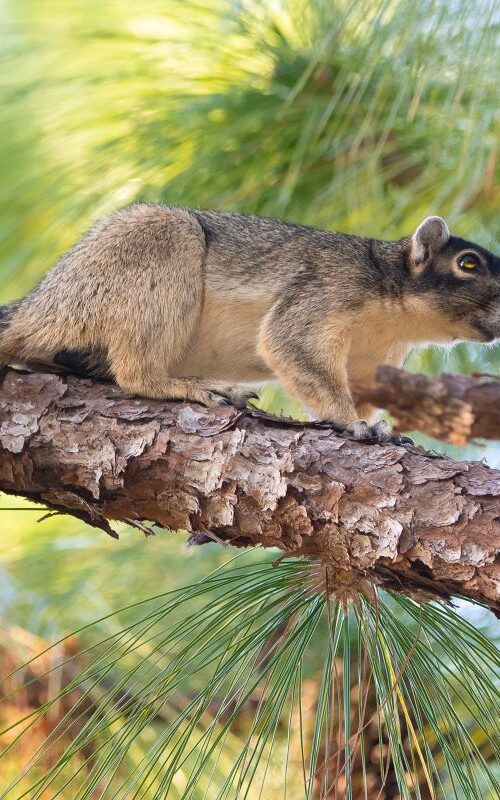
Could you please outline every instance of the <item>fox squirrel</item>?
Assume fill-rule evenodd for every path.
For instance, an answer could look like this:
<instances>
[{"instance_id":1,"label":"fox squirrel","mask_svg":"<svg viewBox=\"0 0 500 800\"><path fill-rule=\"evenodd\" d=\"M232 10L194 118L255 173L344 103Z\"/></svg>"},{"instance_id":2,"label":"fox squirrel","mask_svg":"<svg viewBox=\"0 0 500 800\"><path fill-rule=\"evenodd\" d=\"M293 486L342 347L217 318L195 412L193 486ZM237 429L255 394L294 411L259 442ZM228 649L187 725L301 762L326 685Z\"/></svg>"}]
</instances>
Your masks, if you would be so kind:
<instances>
[{"instance_id":1,"label":"fox squirrel","mask_svg":"<svg viewBox=\"0 0 500 800\"><path fill-rule=\"evenodd\" d=\"M419 342L492 341L500 337L500 259L478 245L450 235L446 223L439 216L426 217L412 236L391 242L318 230L272 219L221 212L192 210L151 204L136 204L106 216L58 261L38 286L26 297L0 308L0 363L42 361L88 375L114 380L125 392L154 398L185 399L209 405L226 401L242 407L254 394L248 386L276 378L317 417L359 438L388 435L385 424L367 425L373 410L368 405L355 408L349 387L349 379L371 384L377 364L401 365L410 348Z\"/></svg>"}]
</instances>

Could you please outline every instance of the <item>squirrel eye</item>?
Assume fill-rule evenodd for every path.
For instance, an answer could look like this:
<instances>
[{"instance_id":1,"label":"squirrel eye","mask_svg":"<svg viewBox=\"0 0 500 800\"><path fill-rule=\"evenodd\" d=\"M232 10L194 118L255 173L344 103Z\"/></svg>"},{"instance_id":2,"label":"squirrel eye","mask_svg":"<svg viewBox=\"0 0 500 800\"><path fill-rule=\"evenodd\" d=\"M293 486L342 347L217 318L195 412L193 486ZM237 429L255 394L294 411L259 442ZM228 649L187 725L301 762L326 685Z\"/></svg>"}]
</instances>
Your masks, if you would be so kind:
<instances>
[{"instance_id":1,"label":"squirrel eye","mask_svg":"<svg viewBox=\"0 0 500 800\"><path fill-rule=\"evenodd\" d=\"M458 265L463 271L470 272L479 271L481 267L478 257L472 253L467 253L459 257L458 261Z\"/></svg>"}]
</instances>

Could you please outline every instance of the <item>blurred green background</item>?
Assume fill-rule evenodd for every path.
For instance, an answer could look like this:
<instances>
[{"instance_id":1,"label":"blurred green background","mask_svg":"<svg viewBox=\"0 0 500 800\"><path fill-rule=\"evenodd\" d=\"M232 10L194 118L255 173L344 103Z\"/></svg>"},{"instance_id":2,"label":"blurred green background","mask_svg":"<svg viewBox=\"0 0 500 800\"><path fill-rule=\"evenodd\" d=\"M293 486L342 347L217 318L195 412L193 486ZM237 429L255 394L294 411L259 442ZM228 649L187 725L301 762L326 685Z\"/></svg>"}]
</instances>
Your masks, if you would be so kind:
<instances>
[{"instance_id":1,"label":"blurred green background","mask_svg":"<svg viewBox=\"0 0 500 800\"><path fill-rule=\"evenodd\" d=\"M410 233L427 214L443 214L453 231L498 252L500 236L498 135L499 131L498 95L500 6L497 0L421 0L310 0L212 0L206 3L189 0L100 0L1 0L0 137L0 303L25 294L64 251L101 215L137 199L274 216L327 229L391 239ZM123 526L120 544L64 516L37 523L42 512L5 496L1 500L0 610L6 626L15 623L48 640L125 603L190 581L231 556L213 545L186 552L183 536L163 532L149 541ZM411 356L409 367L431 373L446 371L499 373L500 349L461 345L450 350L429 348ZM294 413L301 411L274 387L267 387L262 398L269 408ZM457 456L485 457L490 464L500 464L500 448L493 445L452 452Z\"/></svg>"}]
</instances>

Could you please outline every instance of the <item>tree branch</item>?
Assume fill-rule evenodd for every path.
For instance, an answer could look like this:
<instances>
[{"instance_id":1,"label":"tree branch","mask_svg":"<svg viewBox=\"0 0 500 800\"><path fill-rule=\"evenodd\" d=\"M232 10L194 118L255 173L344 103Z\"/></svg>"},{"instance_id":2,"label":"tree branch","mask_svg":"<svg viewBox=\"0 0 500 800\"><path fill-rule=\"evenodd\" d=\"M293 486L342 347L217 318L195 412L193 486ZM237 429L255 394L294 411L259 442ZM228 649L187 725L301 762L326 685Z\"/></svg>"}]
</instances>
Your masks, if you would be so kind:
<instances>
[{"instance_id":1,"label":"tree branch","mask_svg":"<svg viewBox=\"0 0 500 800\"><path fill-rule=\"evenodd\" d=\"M23 374L6 370L0 390L0 490L24 496L112 532L108 521L149 522L174 530L186 529L195 543L213 538L239 546L278 547L287 554L311 556L329 566L337 592L361 585L365 577L387 587L427 598L462 595L500 612L500 472L476 462L455 462L413 446L361 443L342 438L329 429L271 420L223 406L212 408L126 397L113 385L43 373Z\"/></svg>"},{"instance_id":2,"label":"tree branch","mask_svg":"<svg viewBox=\"0 0 500 800\"><path fill-rule=\"evenodd\" d=\"M378 367L375 387L356 385L354 390L357 400L371 403L378 408L384 408L395 418L397 431L419 430L433 437L461 446L477 438L500 439L500 379L492 376L477 377L443 374L438 378L433 379L388 366Z\"/></svg>"}]
</instances>

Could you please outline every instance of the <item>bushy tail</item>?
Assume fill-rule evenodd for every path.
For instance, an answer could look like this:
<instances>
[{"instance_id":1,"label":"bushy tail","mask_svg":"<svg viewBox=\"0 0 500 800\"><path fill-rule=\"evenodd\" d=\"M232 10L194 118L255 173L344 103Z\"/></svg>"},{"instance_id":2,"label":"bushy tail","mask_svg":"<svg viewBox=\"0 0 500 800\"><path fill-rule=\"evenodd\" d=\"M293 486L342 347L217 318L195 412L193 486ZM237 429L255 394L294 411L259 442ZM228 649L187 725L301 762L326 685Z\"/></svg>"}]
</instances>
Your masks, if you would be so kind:
<instances>
[{"instance_id":1,"label":"bushy tail","mask_svg":"<svg viewBox=\"0 0 500 800\"><path fill-rule=\"evenodd\" d=\"M22 301L16 301L0 307L0 369L6 365L15 365L22 366L30 370L48 372L69 373L106 380L110 380L112 376L106 350L98 347L91 348L69 349L62 346L58 348L42 347L30 337L30 330L26 331L27 324L25 318L17 313ZM32 315L30 322L34 319Z\"/></svg>"}]
</instances>

